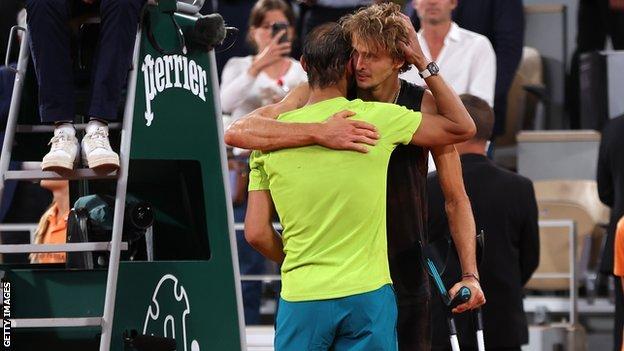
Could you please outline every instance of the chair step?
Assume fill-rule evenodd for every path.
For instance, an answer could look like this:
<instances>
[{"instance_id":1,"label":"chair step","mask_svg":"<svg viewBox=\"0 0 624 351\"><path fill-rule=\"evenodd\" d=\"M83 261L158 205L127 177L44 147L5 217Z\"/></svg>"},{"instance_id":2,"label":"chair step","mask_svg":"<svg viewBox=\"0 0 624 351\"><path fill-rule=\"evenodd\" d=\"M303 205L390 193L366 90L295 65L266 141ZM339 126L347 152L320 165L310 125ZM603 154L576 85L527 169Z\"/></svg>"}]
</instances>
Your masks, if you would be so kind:
<instances>
[{"instance_id":1,"label":"chair step","mask_svg":"<svg viewBox=\"0 0 624 351\"><path fill-rule=\"evenodd\" d=\"M102 326L102 317L76 317L74 318L18 318L10 319L12 328L36 328L67 327L79 327Z\"/></svg>"},{"instance_id":2,"label":"chair step","mask_svg":"<svg viewBox=\"0 0 624 351\"><path fill-rule=\"evenodd\" d=\"M106 251L110 251L111 243L109 242L87 242L85 243L76 243L54 244L10 244L0 245L0 253L4 254L27 253L38 253L61 252L85 252ZM121 250L128 250L128 242L121 242Z\"/></svg>"},{"instance_id":3,"label":"chair step","mask_svg":"<svg viewBox=\"0 0 624 351\"><path fill-rule=\"evenodd\" d=\"M97 170L86 168L80 168L64 172L42 171L39 162L28 162L28 169L20 170L7 171L5 175L5 180L22 180L26 181L31 180L58 179L75 180L86 179L84 180L93 179L116 179L118 175L117 170ZM32 168L33 164L39 165L37 170Z\"/></svg>"},{"instance_id":4,"label":"chair step","mask_svg":"<svg viewBox=\"0 0 624 351\"><path fill-rule=\"evenodd\" d=\"M51 125L16 125L16 133L53 133L55 126ZM108 126L110 130L119 130L123 127L121 123L110 123ZM85 130L87 125L86 123L82 124L74 124L74 128L77 130Z\"/></svg>"}]
</instances>

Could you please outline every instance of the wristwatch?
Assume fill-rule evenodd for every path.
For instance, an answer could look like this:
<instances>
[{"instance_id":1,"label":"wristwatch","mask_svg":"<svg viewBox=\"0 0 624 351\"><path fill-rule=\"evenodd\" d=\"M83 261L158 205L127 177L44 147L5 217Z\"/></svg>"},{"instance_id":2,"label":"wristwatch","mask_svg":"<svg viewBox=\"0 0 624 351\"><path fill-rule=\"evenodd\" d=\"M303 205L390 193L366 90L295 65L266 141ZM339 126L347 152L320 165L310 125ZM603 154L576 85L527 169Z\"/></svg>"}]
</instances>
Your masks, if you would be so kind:
<instances>
[{"instance_id":1,"label":"wristwatch","mask_svg":"<svg viewBox=\"0 0 624 351\"><path fill-rule=\"evenodd\" d=\"M438 75L439 71L439 66L438 68L437 64L433 61L428 64L424 70L419 72L420 78L425 79L431 76Z\"/></svg>"}]
</instances>

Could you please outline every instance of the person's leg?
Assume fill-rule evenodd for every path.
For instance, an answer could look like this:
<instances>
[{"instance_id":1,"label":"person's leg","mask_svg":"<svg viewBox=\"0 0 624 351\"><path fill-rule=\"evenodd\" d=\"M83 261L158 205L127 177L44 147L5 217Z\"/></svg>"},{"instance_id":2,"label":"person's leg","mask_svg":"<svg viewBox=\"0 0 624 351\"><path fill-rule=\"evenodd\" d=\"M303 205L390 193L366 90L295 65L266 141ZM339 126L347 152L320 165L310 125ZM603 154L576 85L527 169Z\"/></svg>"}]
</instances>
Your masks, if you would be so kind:
<instances>
[{"instance_id":1,"label":"person's leg","mask_svg":"<svg viewBox=\"0 0 624 351\"><path fill-rule=\"evenodd\" d=\"M624 50L624 11L617 11L609 10L609 34L614 50Z\"/></svg>"},{"instance_id":2,"label":"person's leg","mask_svg":"<svg viewBox=\"0 0 624 351\"><path fill-rule=\"evenodd\" d=\"M328 351L334 338L336 325L335 320L336 299L317 301L295 302L290 302L280 299L276 320L276 327L274 343L275 350L280 351Z\"/></svg>"},{"instance_id":3,"label":"person's leg","mask_svg":"<svg viewBox=\"0 0 624 351\"><path fill-rule=\"evenodd\" d=\"M398 303L398 317L397 330L399 349L403 351L428 351L431 347L430 298L429 279L421 260L421 253L419 245L415 245L412 249L408 250L389 258L390 270Z\"/></svg>"},{"instance_id":4,"label":"person's leg","mask_svg":"<svg viewBox=\"0 0 624 351\"><path fill-rule=\"evenodd\" d=\"M106 120L117 120L122 89L125 85L131 64L135 39L138 27L139 15L146 0L101 0L100 8L101 20L101 25L92 81L90 105L88 112L91 119L82 142L82 154L83 162L90 168L104 167L117 168L119 164L119 156L111 149L108 137L108 128Z\"/></svg>"},{"instance_id":5,"label":"person's leg","mask_svg":"<svg viewBox=\"0 0 624 351\"><path fill-rule=\"evenodd\" d=\"M404 351L423 351L430 350L431 348L430 307L429 297L424 296L420 300L422 301L416 301L403 303L399 302L398 309L398 315L397 332L398 336L399 350Z\"/></svg>"},{"instance_id":6,"label":"person's leg","mask_svg":"<svg viewBox=\"0 0 624 351\"><path fill-rule=\"evenodd\" d=\"M137 32L140 12L146 0L101 0L100 10L101 16L101 25L96 56L94 63L94 71L92 83L90 106L88 111L89 117L105 120L116 120L122 91L125 85L131 64L135 39Z\"/></svg>"},{"instance_id":7,"label":"person's leg","mask_svg":"<svg viewBox=\"0 0 624 351\"><path fill-rule=\"evenodd\" d=\"M580 98L579 85L579 63L581 54L592 51L604 49L607 32L607 22L606 13L608 0L580 0L579 4L577 20L577 29L576 48L571 60L570 72L567 83L566 102L569 114L571 129L580 129L580 107L579 102Z\"/></svg>"},{"instance_id":8,"label":"person's leg","mask_svg":"<svg viewBox=\"0 0 624 351\"><path fill-rule=\"evenodd\" d=\"M398 350L396 329L397 321L397 308L395 295L391 285L386 285L376 290L367 293L350 296L337 301L338 313L340 320L332 351L361 351L380 350L389 351Z\"/></svg>"},{"instance_id":9,"label":"person's leg","mask_svg":"<svg viewBox=\"0 0 624 351\"><path fill-rule=\"evenodd\" d=\"M67 0L26 0L27 18L31 51L39 87L39 109L42 122L74 121L73 79L70 52L70 30L68 22L70 17L70 8Z\"/></svg>"},{"instance_id":10,"label":"person's leg","mask_svg":"<svg viewBox=\"0 0 624 351\"><path fill-rule=\"evenodd\" d=\"M70 17L70 6L66 0L28 0L26 3L28 27L31 51L39 87L39 111L42 122L56 123L57 127L50 142L52 148L44 157L41 164L42 170L72 169L76 160L78 149L78 141L75 136L75 131L71 123L74 119L73 74L72 70L70 52L70 31L68 22Z\"/></svg>"}]
</instances>

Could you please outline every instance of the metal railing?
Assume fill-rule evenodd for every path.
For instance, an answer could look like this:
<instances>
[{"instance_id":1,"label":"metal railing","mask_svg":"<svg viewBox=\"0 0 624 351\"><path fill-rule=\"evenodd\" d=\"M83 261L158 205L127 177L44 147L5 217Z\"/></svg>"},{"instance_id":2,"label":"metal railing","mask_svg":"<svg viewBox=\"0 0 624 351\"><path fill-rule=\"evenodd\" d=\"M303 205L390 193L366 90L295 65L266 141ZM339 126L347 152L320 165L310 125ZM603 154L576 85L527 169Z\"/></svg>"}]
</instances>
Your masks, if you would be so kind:
<instances>
[{"instance_id":1,"label":"metal railing","mask_svg":"<svg viewBox=\"0 0 624 351\"><path fill-rule=\"evenodd\" d=\"M29 236L30 238L29 242L34 244L34 240L38 224L34 223L30 224L20 224L4 223L0 223L0 232L6 233L7 232L29 232Z\"/></svg>"},{"instance_id":2,"label":"metal railing","mask_svg":"<svg viewBox=\"0 0 624 351\"><path fill-rule=\"evenodd\" d=\"M569 320L572 325L576 324L578 320L578 266L576 258L577 246L577 238L576 225L573 220L539 220L539 227L544 228L568 228L569 249L568 251L569 273L562 272L542 273L534 273L532 277L534 279L546 279L567 278L569 282L570 297L569 298Z\"/></svg>"}]
</instances>

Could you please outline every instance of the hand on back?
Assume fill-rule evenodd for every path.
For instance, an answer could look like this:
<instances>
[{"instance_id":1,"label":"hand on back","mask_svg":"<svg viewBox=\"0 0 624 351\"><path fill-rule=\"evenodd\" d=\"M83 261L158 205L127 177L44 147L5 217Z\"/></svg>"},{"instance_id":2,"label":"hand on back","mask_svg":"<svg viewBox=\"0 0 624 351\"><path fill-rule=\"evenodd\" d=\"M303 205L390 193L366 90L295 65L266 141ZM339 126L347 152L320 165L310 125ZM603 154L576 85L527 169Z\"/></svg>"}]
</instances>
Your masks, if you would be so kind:
<instances>
[{"instance_id":1,"label":"hand on back","mask_svg":"<svg viewBox=\"0 0 624 351\"><path fill-rule=\"evenodd\" d=\"M350 150L363 153L367 153L368 149L367 145L372 146L376 145L379 136L374 125L365 122L349 119L356 114L347 110L343 110L333 115L323 123L323 127L318 138L318 143L325 147L337 150Z\"/></svg>"}]
</instances>

